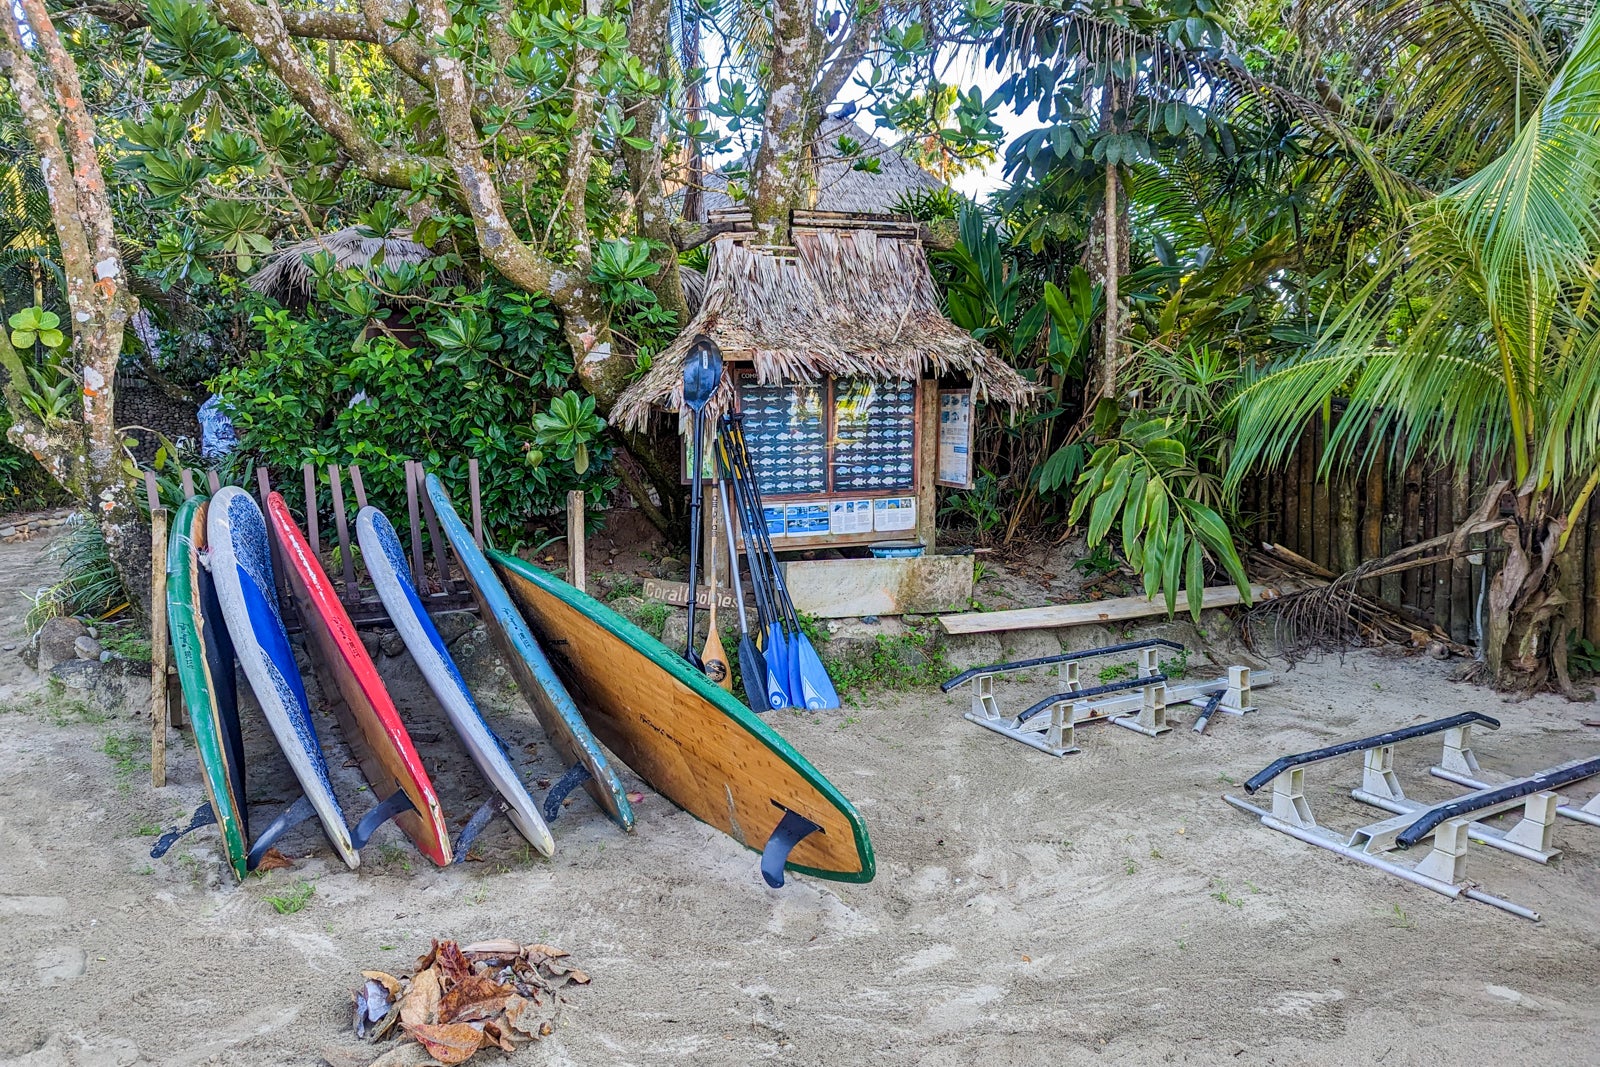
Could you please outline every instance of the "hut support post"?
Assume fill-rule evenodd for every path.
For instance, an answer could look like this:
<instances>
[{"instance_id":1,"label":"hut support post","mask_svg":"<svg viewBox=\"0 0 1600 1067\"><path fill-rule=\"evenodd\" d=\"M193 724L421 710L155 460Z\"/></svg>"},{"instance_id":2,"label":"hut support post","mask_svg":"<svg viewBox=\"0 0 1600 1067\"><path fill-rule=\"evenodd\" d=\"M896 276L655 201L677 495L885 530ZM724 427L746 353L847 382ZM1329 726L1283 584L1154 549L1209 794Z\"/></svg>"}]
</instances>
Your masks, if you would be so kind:
<instances>
[{"instance_id":1,"label":"hut support post","mask_svg":"<svg viewBox=\"0 0 1600 1067\"><path fill-rule=\"evenodd\" d=\"M935 548L936 528L939 416L938 380L930 377L920 380L918 441L919 445L916 467L918 480L917 497L916 536L923 544L927 553L931 555Z\"/></svg>"}]
</instances>

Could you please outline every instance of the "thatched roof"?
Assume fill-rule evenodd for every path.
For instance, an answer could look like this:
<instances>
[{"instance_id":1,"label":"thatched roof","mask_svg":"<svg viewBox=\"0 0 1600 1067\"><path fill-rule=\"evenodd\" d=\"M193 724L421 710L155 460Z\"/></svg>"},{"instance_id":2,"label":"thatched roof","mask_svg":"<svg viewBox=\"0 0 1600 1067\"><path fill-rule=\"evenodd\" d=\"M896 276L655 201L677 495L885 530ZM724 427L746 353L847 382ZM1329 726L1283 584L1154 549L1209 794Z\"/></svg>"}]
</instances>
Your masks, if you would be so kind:
<instances>
[{"instance_id":1,"label":"thatched roof","mask_svg":"<svg viewBox=\"0 0 1600 1067\"><path fill-rule=\"evenodd\" d=\"M642 429L655 405L677 410L681 402L683 362L692 337L702 333L712 337L728 360L750 360L760 382L815 381L826 375L892 380L917 379L926 370L970 376L985 399L1015 406L1026 403L1036 389L1013 368L943 316L920 242L911 226L888 224L886 234L869 227L793 229L793 251L757 247L752 232L721 235L711 246L703 304L679 337L656 357L651 369L620 396L610 416L624 428ZM729 405L733 388L730 374L711 401L710 410L718 413Z\"/></svg>"},{"instance_id":2,"label":"thatched roof","mask_svg":"<svg viewBox=\"0 0 1600 1067\"><path fill-rule=\"evenodd\" d=\"M321 253L331 254L339 269L356 268L368 273L386 264L421 263L433 254L423 245L404 236L380 237L361 227L349 227L282 247L265 256L262 267L248 279L246 284L286 305L305 304L313 290L312 275L306 259Z\"/></svg>"},{"instance_id":3,"label":"thatched roof","mask_svg":"<svg viewBox=\"0 0 1600 1067\"><path fill-rule=\"evenodd\" d=\"M830 117L824 119L813 147L814 153L821 161L816 168L816 211L864 213L888 213L894 210L901 195L908 192L937 190L943 187L942 183L906 156L899 147L884 144L850 119ZM702 206L707 213L735 206L727 191L728 175L714 171L703 178ZM848 159L839 158L837 143L841 137L847 137L861 144L859 156ZM856 170L853 165L861 159L877 159L878 173ZM747 157L738 166L747 171L754 161ZM680 211L683 195L680 190L673 198Z\"/></svg>"}]
</instances>

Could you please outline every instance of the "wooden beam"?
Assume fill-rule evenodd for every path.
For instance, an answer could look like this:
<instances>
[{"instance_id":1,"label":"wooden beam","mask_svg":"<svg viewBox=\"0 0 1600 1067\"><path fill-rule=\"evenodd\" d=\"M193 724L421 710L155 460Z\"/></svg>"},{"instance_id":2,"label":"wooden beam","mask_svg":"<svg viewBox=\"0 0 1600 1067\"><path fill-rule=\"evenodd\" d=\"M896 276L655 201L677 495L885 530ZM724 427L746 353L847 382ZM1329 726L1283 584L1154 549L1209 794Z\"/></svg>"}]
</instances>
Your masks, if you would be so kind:
<instances>
[{"instance_id":1,"label":"wooden beam","mask_svg":"<svg viewBox=\"0 0 1600 1067\"><path fill-rule=\"evenodd\" d=\"M947 633L956 634L1060 627L1116 621L1167 614L1164 599L1150 600L1140 595L1091 602L989 612L977 612L940 616L939 621ZM1233 586L1207 588L1203 596L1203 608L1214 608L1238 605L1243 602L1239 590ZM1276 598L1284 592L1279 586L1256 585L1250 586L1252 601L1257 602ZM1185 610L1186 598L1180 594L1178 601L1179 611Z\"/></svg>"}]
</instances>

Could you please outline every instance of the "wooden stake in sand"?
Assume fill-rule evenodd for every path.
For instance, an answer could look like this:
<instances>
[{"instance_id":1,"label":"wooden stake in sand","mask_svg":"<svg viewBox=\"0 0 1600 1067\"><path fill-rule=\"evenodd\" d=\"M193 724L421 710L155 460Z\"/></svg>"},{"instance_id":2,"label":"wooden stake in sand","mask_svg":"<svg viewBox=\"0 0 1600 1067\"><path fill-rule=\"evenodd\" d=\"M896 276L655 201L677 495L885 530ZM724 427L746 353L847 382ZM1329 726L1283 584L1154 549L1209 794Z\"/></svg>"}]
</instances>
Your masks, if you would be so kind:
<instances>
[{"instance_id":1,"label":"wooden stake in sand","mask_svg":"<svg viewBox=\"0 0 1600 1067\"><path fill-rule=\"evenodd\" d=\"M167 573L168 511L160 506L159 493L154 471L145 471L145 484L150 506L152 533L151 564L151 780L153 788L163 788L166 784L165 758L168 722L168 696L169 638L166 613Z\"/></svg>"},{"instance_id":2,"label":"wooden stake in sand","mask_svg":"<svg viewBox=\"0 0 1600 1067\"><path fill-rule=\"evenodd\" d=\"M585 494L578 490L568 490L567 495L567 540L569 561L567 580L569 584L581 591L586 592L585 518Z\"/></svg>"}]
</instances>

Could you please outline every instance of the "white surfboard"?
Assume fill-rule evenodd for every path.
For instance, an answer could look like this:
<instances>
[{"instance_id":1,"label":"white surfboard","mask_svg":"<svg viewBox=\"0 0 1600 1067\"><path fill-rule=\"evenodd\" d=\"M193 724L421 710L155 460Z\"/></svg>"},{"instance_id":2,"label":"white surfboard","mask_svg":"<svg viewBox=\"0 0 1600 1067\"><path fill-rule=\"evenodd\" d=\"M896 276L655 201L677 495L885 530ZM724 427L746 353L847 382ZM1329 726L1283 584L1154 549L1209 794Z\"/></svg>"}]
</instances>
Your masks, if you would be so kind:
<instances>
[{"instance_id":1,"label":"white surfboard","mask_svg":"<svg viewBox=\"0 0 1600 1067\"><path fill-rule=\"evenodd\" d=\"M275 736L331 843L351 869L360 866L342 810L335 796L310 711L308 699L277 604L266 523L254 499L240 487L226 485L211 500L207 521L210 567L222 613L240 665Z\"/></svg>"},{"instance_id":2,"label":"white surfboard","mask_svg":"<svg viewBox=\"0 0 1600 1067\"><path fill-rule=\"evenodd\" d=\"M534 801L481 713L416 592L400 540L386 515L369 505L359 512L356 523L362 558L391 619L427 683L445 711L477 768L508 804L507 817L535 848L548 857L554 851L554 840Z\"/></svg>"}]
</instances>

